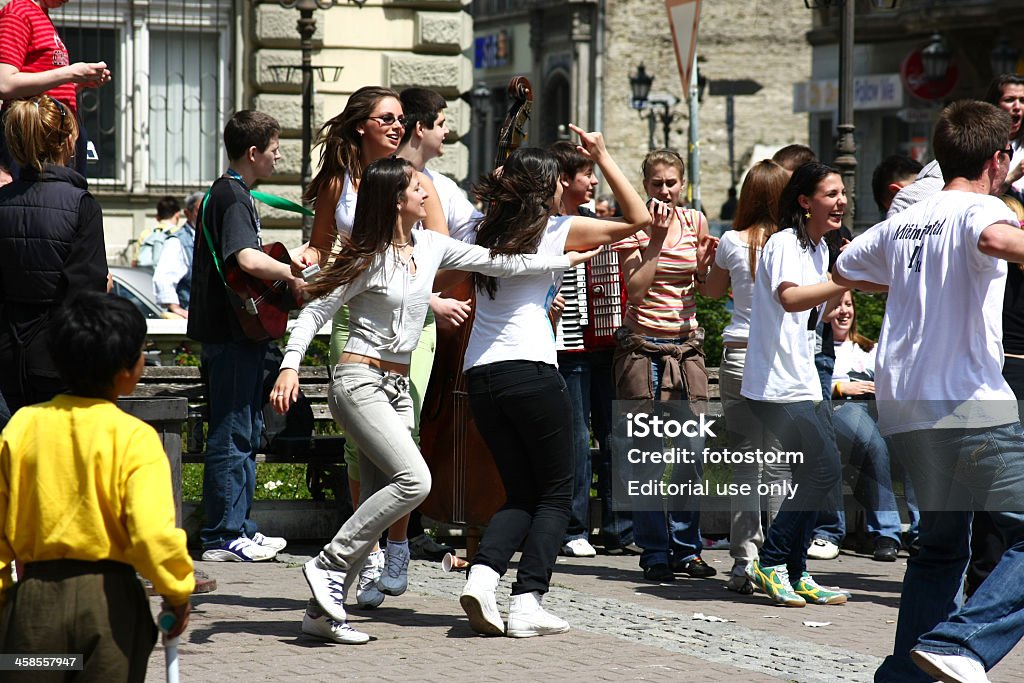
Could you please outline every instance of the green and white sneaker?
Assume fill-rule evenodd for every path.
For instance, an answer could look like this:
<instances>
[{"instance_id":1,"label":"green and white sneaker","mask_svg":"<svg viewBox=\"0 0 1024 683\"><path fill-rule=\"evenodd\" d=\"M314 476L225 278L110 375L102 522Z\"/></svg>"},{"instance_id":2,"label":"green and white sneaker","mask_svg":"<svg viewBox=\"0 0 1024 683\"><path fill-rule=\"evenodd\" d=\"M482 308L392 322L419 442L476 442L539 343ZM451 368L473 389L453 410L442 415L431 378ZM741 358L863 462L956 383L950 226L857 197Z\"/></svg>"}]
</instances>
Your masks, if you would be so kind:
<instances>
[{"instance_id":1,"label":"green and white sneaker","mask_svg":"<svg viewBox=\"0 0 1024 683\"><path fill-rule=\"evenodd\" d=\"M836 588L819 586L808 572L803 572L800 578L794 586L794 592L803 598L809 603L824 605L838 605L846 603L849 596L846 592Z\"/></svg>"},{"instance_id":2,"label":"green and white sneaker","mask_svg":"<svg viewBox=\"0 0 1024 683\"><path fill-rule=\"evenodd\" d=\"M754 585L765 593L777 603L789 607L805 607L806 599L792 589L786 565L762 566L759 559L754 559L747 567L747 573Z\"/></svg>"}]
</instances>

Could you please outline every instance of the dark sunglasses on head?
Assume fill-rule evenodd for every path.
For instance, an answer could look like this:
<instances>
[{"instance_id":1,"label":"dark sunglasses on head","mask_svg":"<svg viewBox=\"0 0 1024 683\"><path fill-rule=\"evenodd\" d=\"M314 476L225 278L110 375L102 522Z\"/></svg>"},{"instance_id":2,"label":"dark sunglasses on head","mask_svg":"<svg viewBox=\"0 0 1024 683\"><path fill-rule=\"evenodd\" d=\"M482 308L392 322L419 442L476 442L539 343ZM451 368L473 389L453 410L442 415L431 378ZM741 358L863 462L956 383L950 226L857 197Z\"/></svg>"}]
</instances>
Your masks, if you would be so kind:
<instances>
[{"instance_id":1,"label":"dark sunglasses on head","mask_svg":"<svg viewBox=\"0 0 1024 683\"><path fill-rule=\"evenodd\" d=\"M1007 147L1006 149L998 150L1000 153L1004 154L1008 157L1012 158L1013 157L1014 151L1012 147Z\"/></svg>"}]
</instances>

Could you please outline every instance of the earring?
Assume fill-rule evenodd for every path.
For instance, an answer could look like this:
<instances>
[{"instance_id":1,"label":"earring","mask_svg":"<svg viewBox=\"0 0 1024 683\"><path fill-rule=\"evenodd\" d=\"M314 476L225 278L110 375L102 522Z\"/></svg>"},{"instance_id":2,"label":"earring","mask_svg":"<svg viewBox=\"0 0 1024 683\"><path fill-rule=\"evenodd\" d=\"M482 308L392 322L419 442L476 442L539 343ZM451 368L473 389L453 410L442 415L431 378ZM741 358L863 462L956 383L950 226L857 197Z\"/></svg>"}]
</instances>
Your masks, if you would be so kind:
<instances>
[{"instance_id":1,"label":"earring","mask_svg":"<svg viewBox=\"0 0 1024 683\"><path fill-rule=\"evenodd\" d=\"M811 218L811 214L809 210L805 210L805 214L804 215L805 219L807 219Z\"/></svg>"}]
</instances>

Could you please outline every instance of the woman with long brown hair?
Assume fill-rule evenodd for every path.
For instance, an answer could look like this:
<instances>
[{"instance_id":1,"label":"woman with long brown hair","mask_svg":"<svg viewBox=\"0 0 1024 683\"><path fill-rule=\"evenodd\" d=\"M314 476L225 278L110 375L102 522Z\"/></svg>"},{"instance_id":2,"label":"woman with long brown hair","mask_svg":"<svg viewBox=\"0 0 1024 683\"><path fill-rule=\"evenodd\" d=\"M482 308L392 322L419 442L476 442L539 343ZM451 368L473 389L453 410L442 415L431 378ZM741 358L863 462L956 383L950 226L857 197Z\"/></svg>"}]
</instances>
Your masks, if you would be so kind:
<instances>
[{"instance_id":1,"label":"woman with long brown hair","mask_svg":"<svg viewBox=\"0 0 1024 683\"><path fill-rule=\"evenodd\" d=\"M569 521L573 476L571 407L564 381L558 371L556 347L548 312L561 284L560 276L542 275L505 279L476 275L477 312L464 362L470 405L475 422L495 461L506 492L506 502L492 518L471 567L460 601L473 629L481 634L526 637L565 632L570 625L540 607ZM607 151L601 133L588 133L569 125L582 140L579 149L593 159L612 188L625 217L621 221L558 215L562 191L557 160L548 152L524 147L513 152L499 173L492 173L479 183L476 194L488 205L477 234L477 244L488 248L493 255L548 254L610 243L645 227L651 218L644 204ZM507 629L497 608L496 587L514 552L523 547L510 602Z\"/></svg>"},{"instance_id":2,"label":"woman with long brown hair","mask_svg":"<svg viewBox=\"0 0 1024 683\"><path fill-rule=\"evenodd\" d=\"M362 502L333 538L303 569L313 595L302 624L305 633L342 643L364 643L370 638L346 625L345 597L382 532L421 503L430 490L430 473L411 434L414 415L408 380L410 357L419 339L437 269L469 270L503 276L564 270L597 253L537 255L493 258L486 249L413 227L426 216L426 192L414 167L405 160L385 157L366 166L350 237L343 238L339 255L307 290L316 299L304 308L291 335L270 401L283 414L299 394L298 365L313 335L346 302L351 310L349 338L334 369L329 400L333 416L360 447Z\"/></svg>"},{"instance_id":3,"label":"woman with long brown hair","mask_svg":"<svg viewBox=\"0 0 1024 683\"><path fill-rule=\"evenodd\" d=\"M735 450L749 452L756 448L751 429L754 420L746 401L740 394L750 327L751 310L758 263L764 244L779 228L779 200L789 177L785 170L773 161L765 159L755 164L748 172L742 185L732 229L722 235L715 257L715 261L704 288L704 295L713 298L722 297L731 287L733 304L731 319L723 332L723 353L719 376L720 391L729 447ZM760 476L758 465L733 465L733 484L752 484L753 496L733 499L730 532L730 553L734 563L725 588L744 594L753 593L753 586L746 574L746 567L755 558L763 540L759 498L756 492ZM773 472L765 476L765 480L777 478L787 472Z\"/></svg>"}]
</instances>

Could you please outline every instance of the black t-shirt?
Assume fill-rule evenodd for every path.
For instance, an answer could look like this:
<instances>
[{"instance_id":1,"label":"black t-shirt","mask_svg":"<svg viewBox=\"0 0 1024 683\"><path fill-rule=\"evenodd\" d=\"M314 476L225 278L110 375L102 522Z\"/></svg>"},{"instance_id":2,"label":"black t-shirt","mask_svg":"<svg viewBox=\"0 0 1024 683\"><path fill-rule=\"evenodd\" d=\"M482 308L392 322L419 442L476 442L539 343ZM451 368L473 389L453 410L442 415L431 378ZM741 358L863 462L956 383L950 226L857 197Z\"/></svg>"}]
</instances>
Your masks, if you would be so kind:
<instances>
[{"instance_id":1,"label":"black t-shirt","mask_svg":"<svg viewBox=\"0 0 1024 683\"><path fill-rule=\"evenodd\" d=\"M1003 329L1003 346L1004 352L1016 355L1024 355L1024 273L1019 265L1015 263L1007 263L1007 276L1002 319Z\"/></svg>"},{"instance_id":2,"label":"black t-shirt","mask_svg":"<svg viewBox=\"0 0 1024 683\"><path fill-rule=\"evenodd\" d=\"M189 337L198 341L218 343L247 340L228 297L225 285L214 264L208 241L202 231L207 230L223 266L227 268L234 265L237 252L245 248L261 248L259 218L248 190L241 181L224 176L213 183L195 238L191 296L187 332Z\"/></svg>"}]
</instances>

